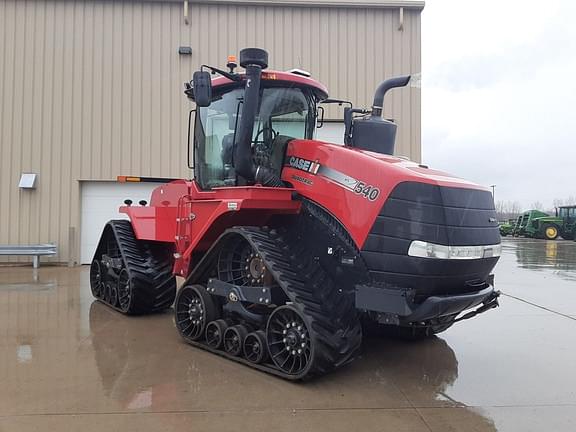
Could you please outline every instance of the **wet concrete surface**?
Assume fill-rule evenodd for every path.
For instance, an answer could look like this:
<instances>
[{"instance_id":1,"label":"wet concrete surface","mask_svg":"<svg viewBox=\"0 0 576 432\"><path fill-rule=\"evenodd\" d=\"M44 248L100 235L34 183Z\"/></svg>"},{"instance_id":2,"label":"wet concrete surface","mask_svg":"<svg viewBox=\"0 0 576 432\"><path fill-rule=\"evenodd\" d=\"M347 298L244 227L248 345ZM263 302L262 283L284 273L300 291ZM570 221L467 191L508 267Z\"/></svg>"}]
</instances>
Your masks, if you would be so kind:
<instances>
[{"instance_id":1,"label":"wet concrete surface","mask_svg":"<svg viewBox=\"0 0 576 432\"><path fill-rule=\"evenodd\" d=\"M362 357L347 368L308 383L294 384L253 370L186 345L179 339L170 313L143 317L124 317L91 299L88 282L88 267L74 268L44 267L35 272L29 267L0 268L0 431L170 431L174 430L211 431L470 431L576 431L576 242L504 239L502 257L496 269L496 285L504 293L500 308L461 323L435 338L414 344L382 339L366 339Z\"/></svg>"}]
</instances>

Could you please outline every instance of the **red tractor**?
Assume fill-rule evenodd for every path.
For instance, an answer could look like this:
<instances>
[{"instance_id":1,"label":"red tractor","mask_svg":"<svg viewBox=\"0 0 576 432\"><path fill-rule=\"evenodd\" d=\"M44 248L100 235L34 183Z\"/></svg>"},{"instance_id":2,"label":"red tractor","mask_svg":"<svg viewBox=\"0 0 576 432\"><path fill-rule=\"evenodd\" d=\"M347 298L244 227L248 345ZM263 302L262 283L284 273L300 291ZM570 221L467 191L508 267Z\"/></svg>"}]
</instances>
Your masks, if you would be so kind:
<instances>
[{"instance_id":1,"label":"red tractor","mask_svg":"<svg viewBox=\"0 0 576 432\"><path fill-rule=\"evenodd\" d=\"M381 118L384 96L389 89L408 85L410 76L388 79L377 88L371 110L345 108L345 146L313 140L321 102L329 102L326 88L300 71L285 72L267 71L268 55L262 49L250 48L240 51L240 66L246 71L237 74L235 60L229 59L227 71L204 65L186 85L185 94L196 103L193 138L194 180L168 180L153 191L149 205L132 206L129 200L119 209L131 219L110 221L105 227L90 269L91 290L96 298L124 314L147 314L174 306L176 328L187 343L283 378L296 380L322 374L353 361L360 349L363 328L375 327L405 338L423 338L444 331L454 323L498 306L491 273L500 256L500 237L492 195L488 189L416 163L392 156L397 125ZM177 293L176 275L186 279Z\"/></svg>"}]
</instances>

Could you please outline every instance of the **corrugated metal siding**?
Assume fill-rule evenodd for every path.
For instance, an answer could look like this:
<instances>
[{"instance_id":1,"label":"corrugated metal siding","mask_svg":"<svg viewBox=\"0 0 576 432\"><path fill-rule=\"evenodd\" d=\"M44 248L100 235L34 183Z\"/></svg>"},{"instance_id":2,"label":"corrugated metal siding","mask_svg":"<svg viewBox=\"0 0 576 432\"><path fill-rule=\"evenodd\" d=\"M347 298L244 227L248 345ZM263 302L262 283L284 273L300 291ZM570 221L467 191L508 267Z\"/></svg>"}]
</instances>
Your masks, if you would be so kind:
<instances>
[{"instance_id":1,"label":"corrugated metal siding","mask_svg":"<svg viewBox=\"0 0 576 432\"><path fill-rule=\"evenodd\" d=\"M0 0L0 243L21 244L54 241L61 251L58 261L67 261L69 257L69 227L79 232L80 180L110 180L121 174L190 177L186 164L186 136L187 112L191 107L182 93L182 84L202 62L222 66L227 55L247 46L259 46L269 50L271 67L280 70L296 67L308 70L329 87L332 96L351 99L358 105L371 106L372 91L383 78L395 75L420 71L420 14L418 10L404 10L404 31L398 31L398 9L328 8L190 4L190 25L183 24L182 4L120 1L74 1ZM386 103L384 116L396 118L399 124L397 153L420 160L420 90L411 89L393 93ZM39 173L38 186L34 191L18 190L18 182L21 172ZM193 56L178 56L179 45L190 45L193 50ZM331 108L326 117L341 117L340 113Z\"/></svg>"}]
</instances>

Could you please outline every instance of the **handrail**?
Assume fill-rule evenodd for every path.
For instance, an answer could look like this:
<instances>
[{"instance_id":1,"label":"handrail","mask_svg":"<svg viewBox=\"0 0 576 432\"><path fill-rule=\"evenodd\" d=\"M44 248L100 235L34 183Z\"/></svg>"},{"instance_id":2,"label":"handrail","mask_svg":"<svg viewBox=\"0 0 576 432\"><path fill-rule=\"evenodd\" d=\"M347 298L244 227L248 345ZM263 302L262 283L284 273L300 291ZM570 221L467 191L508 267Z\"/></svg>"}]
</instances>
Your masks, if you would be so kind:
<instances>
[{"instance_id":1,"label":"handrail","mask_svg":"<svg viewBox=\"0 0 576 432\"><path fill-rule=\"evenodd\" d=\"M54 244L38 244L34 245L0 245L0 255L20 255L33 256L33 266L35 269L39 267L40 261L40 256L55 255L57 254L57 246Z\"/></svg>"}]
</instances>

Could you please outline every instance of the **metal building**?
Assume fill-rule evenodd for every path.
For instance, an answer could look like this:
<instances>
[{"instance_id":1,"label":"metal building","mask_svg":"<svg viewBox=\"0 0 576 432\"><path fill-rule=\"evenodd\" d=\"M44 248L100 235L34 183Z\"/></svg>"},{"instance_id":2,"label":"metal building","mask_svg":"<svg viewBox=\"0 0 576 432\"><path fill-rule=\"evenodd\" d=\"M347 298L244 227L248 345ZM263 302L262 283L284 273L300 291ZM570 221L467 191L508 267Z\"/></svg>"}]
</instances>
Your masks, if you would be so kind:
<instances>
[{"instance_id":1,"label":"metal building","mask_svg":"<svg viewBox=\"0 0 576 432\"><path fill-rule=\"evenodd\" d=\"M117 175L128 174L146 176L191 177L186 162L187 113L192 107L183 94L183 82L188 81L201 62L224 66L227 54L236 54L242 47L257 46L269 50L272 70L304 69L328 86L331 96L353 101L358 106L370 106L373 91L382 79L395 75L421 72L420 13L425 4L419 1L353 0L210 0L182 1L164 0L0 0L0 244L56 243L60 253L52 260L72 263L89 261L104 221L116 215L116 209L124 198L148 198L150 184L119 185L113 182ZM397 153L420 161L420 89L412 88L393 92L385 107L385 116L399 122ZM341 125L327 123L317 136L327 140L340 139ZM37 173L34 189L19 188L22 173ZM327 120L339 120L342 114L334 107L326 111Z\"/></svg>"}]
</instances>

